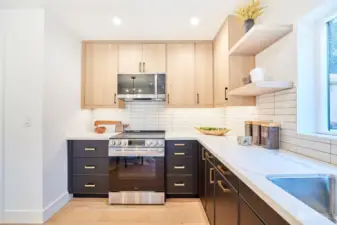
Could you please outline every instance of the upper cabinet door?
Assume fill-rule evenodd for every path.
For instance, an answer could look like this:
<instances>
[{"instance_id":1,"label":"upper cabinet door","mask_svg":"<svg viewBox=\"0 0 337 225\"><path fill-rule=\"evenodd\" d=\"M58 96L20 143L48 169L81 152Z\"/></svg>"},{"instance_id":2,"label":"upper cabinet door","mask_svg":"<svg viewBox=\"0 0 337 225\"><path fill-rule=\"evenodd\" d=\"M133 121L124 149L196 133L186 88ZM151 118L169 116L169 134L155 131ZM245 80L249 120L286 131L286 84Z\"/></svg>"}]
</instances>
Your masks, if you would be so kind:
<instances>
[{"instance_id":1,"label":"upper cabinet door","mask_svg":"<svg viewBox=\"0 0 337 225\"><path fill-rule=\"evenodd\" d=\"M229 73L229 68L228 63L229 65L228 48L229 43L228 36L228 21L226 20L220 30L216 37L214 44L214 106L223 106L227 105L228 101L228 93Z\"/></svg>"},{"instance_id":2,"label":"upper cabinet door","mask_svg":"<svg viewBox=\"0 0 337 225\"><path fill-rule=\"evenodd\" d=\"M166 71L166 45L164 44L144 44L143 47L143 59L142 72L147 73L165 73Z\"/></svg>"},{"instance_id":3,"label":"upper cabinet door","mask_svg":"<svg viewBox=\"0 0 337 225\"><path fill-rule=\"evenodd\" d=\"M167 103L169 107L193 107L196 103L194 67L194 43L188 43L186 44L168 44L167 47Z\"/></svg>"},{"instance_id":4,"label":"upper cabinet door","mask_svg":"<svg viewBox=\"0 0 337 225\"><path fill-rule=\"evenodd\" d=\"M195 73L196 91L197 105L201 107L213 107L213 47L212 43L197 43L195 46Z\"/></svg>"},{"instance_id":5,"label":"upper cabinet door","mask_svg":"<svg viewBox=\"0 0 337 225\"><path fill-rule=\"evenodd\" d=\"M123 74L132 74L141 73L142 71L142 44L119 44L118 52L119 58L118 56L119 60L118 73Z\"/></svg>"},{"instance_id":6,"label":"upper cabinet door","mask_svg":"<svg viewBox=\"0 0 337 225\"><path fill-rule=\"evenodd\" d=\"M83 107L117 107L117 101L116 97L117 87L117 49L117 45L111 44L83 44L83 79L82 83L83 87Z\"/></svg>"}]
</instances>

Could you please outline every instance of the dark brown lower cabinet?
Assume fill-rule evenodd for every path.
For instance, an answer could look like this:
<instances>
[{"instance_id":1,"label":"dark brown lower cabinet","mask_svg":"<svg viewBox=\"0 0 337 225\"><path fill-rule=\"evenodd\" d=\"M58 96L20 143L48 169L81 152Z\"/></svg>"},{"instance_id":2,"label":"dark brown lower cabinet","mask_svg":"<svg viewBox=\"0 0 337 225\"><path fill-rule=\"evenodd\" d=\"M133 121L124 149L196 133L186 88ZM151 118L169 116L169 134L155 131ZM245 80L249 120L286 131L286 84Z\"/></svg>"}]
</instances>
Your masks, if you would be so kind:
<instances>
[{"instance_id":1,"label":"dark brown lower cabinet","mask_svg":"<svg viewBox=\"0 0 337 225\"><path fill-rule=\"evenodd\" d=\"M216 169L215 176L215 225L237 225L238 223L239 198L239 195L237 191Z\"/></svg>"},{"instance_id":2,"label":"dark brown lower cabinet","mask_svg":"<svg viewBox=\"0 0 337 225\"><path fill-rule=\"evenodd\" d=\"M255 213L248 205L243 199L244 198L240 197L240 217L239 221L240 221L239 225L265 225Z\"/></svg>"},{"instance_id":3,"label":"dark brown lower cabinet","mask_svg":"<svg viewBox=\"0 0 337 225\"><path fill-rule=\"evenodd\" d=\"M214 162L213 158L214 157L209 155L207 156L206 154L206 159L205 168L206 172L205 181L205 209L210 225L214 225L215 223L214 218L215 220L215 211L214 196L215 188L214 184L215 180L215 170L214 165L211 163Z\"/></svg>"}]
</instances>

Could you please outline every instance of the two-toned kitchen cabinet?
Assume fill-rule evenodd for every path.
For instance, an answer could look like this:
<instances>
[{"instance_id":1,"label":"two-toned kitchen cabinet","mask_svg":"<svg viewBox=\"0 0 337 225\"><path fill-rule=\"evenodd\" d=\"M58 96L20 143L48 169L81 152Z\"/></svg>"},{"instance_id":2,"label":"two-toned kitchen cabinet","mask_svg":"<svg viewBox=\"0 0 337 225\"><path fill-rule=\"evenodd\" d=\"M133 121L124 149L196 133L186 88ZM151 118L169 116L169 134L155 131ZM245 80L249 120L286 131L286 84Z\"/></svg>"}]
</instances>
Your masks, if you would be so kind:
<instances>
[{"instance_id":1,"label":"two-toned kitchen cabinet","mask_svg":"<svg viewBox=\"0 0 337 225\"><path fill-rule=\"evenodd\" d=\"M119 107L123 108L124 104L117 99L117 84L118 62L118 45L114 44L104 43L82 43L82 108L114 108Z\"/></svg>"},{"instance_id":2,"label":"two-toned kitchen cabinet","mask_svg":"<svg viewBox=\"0 0 337 225\"><path fill-rule=\"evenodd\" d=\"M167 44L167 83L166 87L167 89L167 106L174 108L182 107L183 108L202 108L213 107L213 45L209 42L204 43L175 43Z\"/></svg>"},{"instance_id":3,"label":"two-toned kitchen cabinet","mask_svg":"<svg viewBox=\"0 0 337 225\"><path fill-rule=\"evenodd\" d=\"M127 43L122 43L118 45L118 73L123 74L153 73L166 73L166 44L149 44Z\"/></svg>"}]
</instances>

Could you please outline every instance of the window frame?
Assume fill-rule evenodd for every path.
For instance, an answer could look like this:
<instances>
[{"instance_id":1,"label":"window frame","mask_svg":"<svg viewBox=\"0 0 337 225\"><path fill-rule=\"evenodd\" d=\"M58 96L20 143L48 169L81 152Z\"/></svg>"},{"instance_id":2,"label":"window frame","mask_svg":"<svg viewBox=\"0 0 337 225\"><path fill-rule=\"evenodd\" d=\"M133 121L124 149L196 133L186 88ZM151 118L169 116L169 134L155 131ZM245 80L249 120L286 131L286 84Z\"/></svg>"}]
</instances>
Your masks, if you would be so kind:
<instances>
[{"instance_id":1,"label":"window frame","mask_svg":"<svg viewBox=\"0 0 337 225\"><path fill-rule=\"evenodd\" d=\"M337 13L335 8L333 11L327 14L317 21L317 35L318 43L316 51L317 55L320 59L319 58L318 72L319 76L317 81L319 85L318 90L318 96L317 113L316 111L317 119L317 133L324 134L333 135L337 135L337 129L331 129L331 125L330 98L330 84L329 59L329 51L328 34L329 36L328 23L333 20L337 18Z\"/></svg>"}]
</instances>

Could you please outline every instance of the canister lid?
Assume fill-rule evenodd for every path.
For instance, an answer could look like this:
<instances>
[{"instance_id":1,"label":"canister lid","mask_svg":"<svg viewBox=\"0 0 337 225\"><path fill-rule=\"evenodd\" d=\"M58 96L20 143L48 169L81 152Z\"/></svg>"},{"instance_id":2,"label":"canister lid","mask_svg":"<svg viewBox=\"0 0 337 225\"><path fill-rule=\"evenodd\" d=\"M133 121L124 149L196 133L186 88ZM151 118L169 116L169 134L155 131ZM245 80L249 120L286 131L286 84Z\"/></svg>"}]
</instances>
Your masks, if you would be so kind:
<instances>
[{"instance_id":1,"label":"canister lid","mask_svg":"<svg viewBox=\"0 0 337 225\"><path fill-rule=\"evenodd\" d=\"M255 125L261 125L261 121L252 121L252 124Z\"/></svg>"},{"instance_id":2,"label":"canister lid","mask_svg":"<svg viewBox=\"0 0 337 225\"><path fill-rule=\"evenodd\" d=\"M281 125L282 124L273 122L271 123L262 123L261 126L266 127L281 127Z\"/></svg>"},{"instance_id":3,"label":"canister lid","mask_svg":"<svg viewBox=\"0 0 337 225\"><path fill-rule=\"evenodd\" d=\"M252 124L254 122L252 121L246 121L243 123L248 124Z\"/></svg>"}]
</instances>

